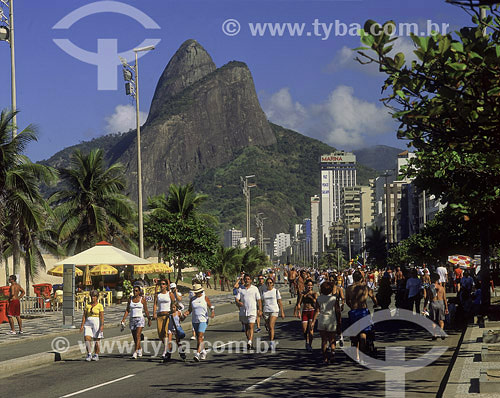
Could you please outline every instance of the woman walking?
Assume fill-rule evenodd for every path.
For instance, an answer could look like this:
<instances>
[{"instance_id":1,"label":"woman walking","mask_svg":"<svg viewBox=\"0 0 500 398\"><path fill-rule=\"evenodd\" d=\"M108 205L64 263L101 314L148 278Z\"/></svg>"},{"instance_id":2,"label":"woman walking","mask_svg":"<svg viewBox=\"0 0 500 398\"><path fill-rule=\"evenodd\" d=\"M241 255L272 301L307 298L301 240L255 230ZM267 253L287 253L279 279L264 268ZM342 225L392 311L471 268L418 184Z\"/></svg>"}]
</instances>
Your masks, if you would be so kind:
<instances>
[{"instance_id":1,"label":"woman walking","mask_svg":"<svg viewBox=\"0 0 500 398\"><path fill-rule=\"evenodd\" d=\"M151 320L147 306L147 303L145 299L141 294L141 287L136 285L133 289L133 295L129 300L123 317L121 323L123 325L126 318L130 313L129 325L135 344L135 350L132 356L132 359L137 359L137 357L142 357L141 338L142 331L145 325L145 321L143 315L143 311L145 312L148 319L148 326L151 326Z\"/></svg>"},{"instance_id":2,"label":"woman walking","mask_svg":"<svg viewBox=\"0 0 500 398\"><path fill-rule=\"evenodd\" d=\"M313 291L313 282L311 279L307 279L305 283L305 291L300 292L294 312L295 316L302 320L302 330L304 335L306 351L312 352L313 330L314 325L313 321L316 306L316 302L318 294ZM302 313L299 312L303 304Z\"/></svg>"},{"instance_id":3,"label":"woman walking","mask_svg":"<svg viewBox=\"0 0 500 398\"><path fill-rule=\"evenodd\" d=\"M170 354L167 343L167 332L169 324L169 317L171 313L171 308L176 299L172 291L167 290L167 281L163 279L159 283L160 287L160 291L154 295L153 313L153 317L157 322L157 330L159 339L164 343L164 349L162 357L164 361L170 358Z\"/></svg>"},{"instance_id":4,"label":"woman walking","mask_svg":"<svg viewBox=\"0 0 500 398\"><path fill-rule=\"evenodd\" d=\"M206 352L203 347L204 336L208 323L208 308L211 308L211 317L213 318L215 314L214 312L215 308L211 303L209 299L204 293L203 287L199 284L193 284L193 291L194 295L191 299L188 310L184 313L184 317L187 317L192 312L192 325L196 335L197 343L197 351L194 357L195 362L206 359Z\"/></svg>"},{"instance_id":5,"label":"woman walking","mask_svg":"<svg viewBox=\"0 0 500 398\"><path fill-rule=\"evenodd\" d=\"M325 282L321 285L320 292L321 293L316 302L316 309L313 324L318 318L318 328L322 341L323 364L329 364L334 358L336 335L340 335L341 327L341 312L338 298L340 288L331 282ZM332 352L328 353L328 348L329 346Z\"/></svg>"},{"instance_id":6,"label":"woman walking","mask_svg":"<svg viewBox=\"0 0 500 398\"><path fill-rule=\"evenodd\" d=\"M279 314L280 314L283 320L285 316L280 293L274 286L274 282L272 278L268 277L266 281L267 290L263 290L261 295L263 302L263 307L264 319L266 324L266 328L269 332L270 346L271 350L274 350L275 346L274 342L275 328L275 324Z\"/></svg>"},{"instance_id":7,"label":"woman walking","mask_svg":"<svg viewBox=\"0 0 500 398\"><path fill-rule=\"evenodd\" d=\"M92 361L99 361L100 345L100 341L103 337L104 317L104 309L102 304L98 302L98 292L94 290L90 292L91 302L86 307L84 311L81 325L80 332L84 331L84 337L87 351L86 362ZM94 353L92 356L92 341L94 341Z\"/></svg>"}]
</instances>

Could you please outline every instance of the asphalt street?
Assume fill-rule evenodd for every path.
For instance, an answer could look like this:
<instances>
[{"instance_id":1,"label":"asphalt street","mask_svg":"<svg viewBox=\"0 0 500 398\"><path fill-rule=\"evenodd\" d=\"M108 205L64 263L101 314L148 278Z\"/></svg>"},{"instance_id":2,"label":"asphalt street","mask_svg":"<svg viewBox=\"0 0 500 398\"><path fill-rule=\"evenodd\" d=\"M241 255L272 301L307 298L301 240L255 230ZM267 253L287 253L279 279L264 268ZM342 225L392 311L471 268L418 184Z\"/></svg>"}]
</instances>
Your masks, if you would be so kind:
<instances>
[{"instance_id":1,"label":"asphalt street","mask_svg":"<svg viewBox=\"0 0 500 398\"><path fill-rule=\"evenodd\" d=\"M385 397L385 373L365 368L352 360L338 348L336 352L336 362L328 366L321 365L320 339L318 333L313 345L313 353L305 351L299 320L292 317L292 312L288 309L286 320L278 319L276 339L279 343L276 352L236 352L236 343L245 341L239 322L233 322L209 327L205 339L225 346L209 352L207 359L199 363L194 362L192 352L183 362L175 352L170 362L164 364L158 357L147 354L137 360L129 359L130 353L120 353L116 348L110 353L102 354L100 361L87 363L81 358L59 362L2 380L2 395L14 397L77 397L81 396L106 397L163 397L167 396L190 397L197 395L212 397L356 397L364 396ZM449 349L436 361L420 370L406 374L406 397L423 397L436 396L460 336L459 332L448 331L449 336L445 340L431 341L429 333L419 326L412 323L391 321L378 323L376 327L378 358L384 360L386 347L404 347L406 360L417 358L434 346L445 346ZM267 336L264 329L256 337L263 339L261 347L266 348ZM151 352L158 341L148 341Z\"/></svg>"}]
</instances>

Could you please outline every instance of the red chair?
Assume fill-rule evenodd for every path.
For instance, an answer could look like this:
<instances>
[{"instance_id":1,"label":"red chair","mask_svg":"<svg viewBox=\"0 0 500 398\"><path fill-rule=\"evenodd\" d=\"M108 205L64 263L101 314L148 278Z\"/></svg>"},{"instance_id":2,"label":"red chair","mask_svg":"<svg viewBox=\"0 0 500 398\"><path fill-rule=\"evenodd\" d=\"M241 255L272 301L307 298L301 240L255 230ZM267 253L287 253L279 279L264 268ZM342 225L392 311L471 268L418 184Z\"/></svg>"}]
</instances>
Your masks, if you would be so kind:
<instances>
[{"instance_id":1,"label":"red chair","mask_svg":"<svg viewBox=\"0 0 500 398\"><path fill-rule=\"evenodd\" d=\"M48 283L42 283L40 284L35 284L33 285L34 291L37 297L42 298L41 291L43 286L45 289L45 291L49 293L49 296L52 290L52 284ZM51 304L50 302L46 302L44 307L49 309L51 308ZM40 300L41 304L43 301L44 300Z\"/></svg>"}]
</instances>

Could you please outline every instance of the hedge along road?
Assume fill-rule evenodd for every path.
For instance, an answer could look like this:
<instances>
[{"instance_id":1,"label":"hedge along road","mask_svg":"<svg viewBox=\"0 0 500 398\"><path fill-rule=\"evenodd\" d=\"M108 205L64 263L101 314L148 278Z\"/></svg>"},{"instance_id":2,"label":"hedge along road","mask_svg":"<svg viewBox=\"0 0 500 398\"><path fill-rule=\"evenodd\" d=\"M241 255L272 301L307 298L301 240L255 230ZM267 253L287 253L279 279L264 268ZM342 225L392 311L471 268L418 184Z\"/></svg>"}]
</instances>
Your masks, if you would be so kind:
<instances>
[{"instance_id":1,"label":"hedge along road","mask_svg":"<svg viewBox=\"0 0 500 398\"><path fill-rule=\"evenodd\" d=\"M76 359L67 360L23 374L16 382L1 387L7 396L32 397L35 390L37 397L75 397L87 395L113 397L135 396L162 397L172 394L181 397L200 395L211 397L246 396L250 397L263 396L283 397L300 396L314 397L318 396L358 397L364 395L374 397L385 397L385 385L384 374L363 367L353 362L337 349L337 363L325 367L321 365L320 341L317 337L313 343L314 353L306 353L298 319L291 317L292 312L289 307L285 321L278 320L276 338L279 343L276 353L267 352L239 353L227 351L209 353L206 361L195 363L190 352L187 362L181 361L177 353L173 353L171 362L165 364L147 354L138 360L129 360L129 354L112 353L103 354L99 362L86 363L81 355ZM378 342L380 357L384 357L383 346L405 346L407 359L418 357L435 345L445 345L451 347L438 361L423 369L406 375L406 397L435 397L459 337L459 332L448 331L449 337L444 341L432 343L427 332L415 325L399 322L386 322L378 326ZM212 343L218 341L228 348L235 345L226 343L245 341L239 322L208 326L206 339ZM255 337L267 338L264 330ZM30 383L18 383L25 380Z\"/></svg>"}]
</instances>

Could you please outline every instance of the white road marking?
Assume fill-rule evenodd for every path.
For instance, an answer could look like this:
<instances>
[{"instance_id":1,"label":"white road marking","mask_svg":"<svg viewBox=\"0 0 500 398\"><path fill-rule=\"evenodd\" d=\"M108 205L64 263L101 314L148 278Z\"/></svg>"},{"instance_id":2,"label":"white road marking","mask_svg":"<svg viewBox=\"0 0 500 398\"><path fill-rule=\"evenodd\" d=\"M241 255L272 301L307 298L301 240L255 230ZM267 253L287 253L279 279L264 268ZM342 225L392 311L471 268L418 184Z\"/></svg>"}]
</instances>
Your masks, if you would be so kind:
<instances>
[{"instance_id":1,"label":"white road marking","mask_svg":"<svg viewBox=\"0 0 500 398\"><path fill-rule=\"evenodd\" d=\"M287 372L288 371L285 370L278 372L267 378L251 386L244 390L244 392L248 392L253 390L258 386L267 382Z\"/></svg>"},{"instance_id":2,"label":"white road marking","mask_svg":"<svg viewBox=\"0 0 500 398\"><path fill-rule=\"evenodd\" d=\"M69 394L65 395L59 398L65 398L74 396L100 387L114 383L131 377L135 376L135 374L130 374L132 375L128 375L115 380L110 381L91 387L85 389Z\"/></svg>"},{"instance_id":3,"label":"white road marking","mask_svg":"<svg viewBox=\"0 0 500 398\"><path fill-rule=\"evenodd\" d=\"M228 345L230 345L234 343L236 343L236 341L230 341L230 342L220 345L219 344L216 348L218 349L224 347ZM207 349L206 351L207 353L211 351L213 349L209 348L211 349Z\"/></svg>"}]
</instances>

